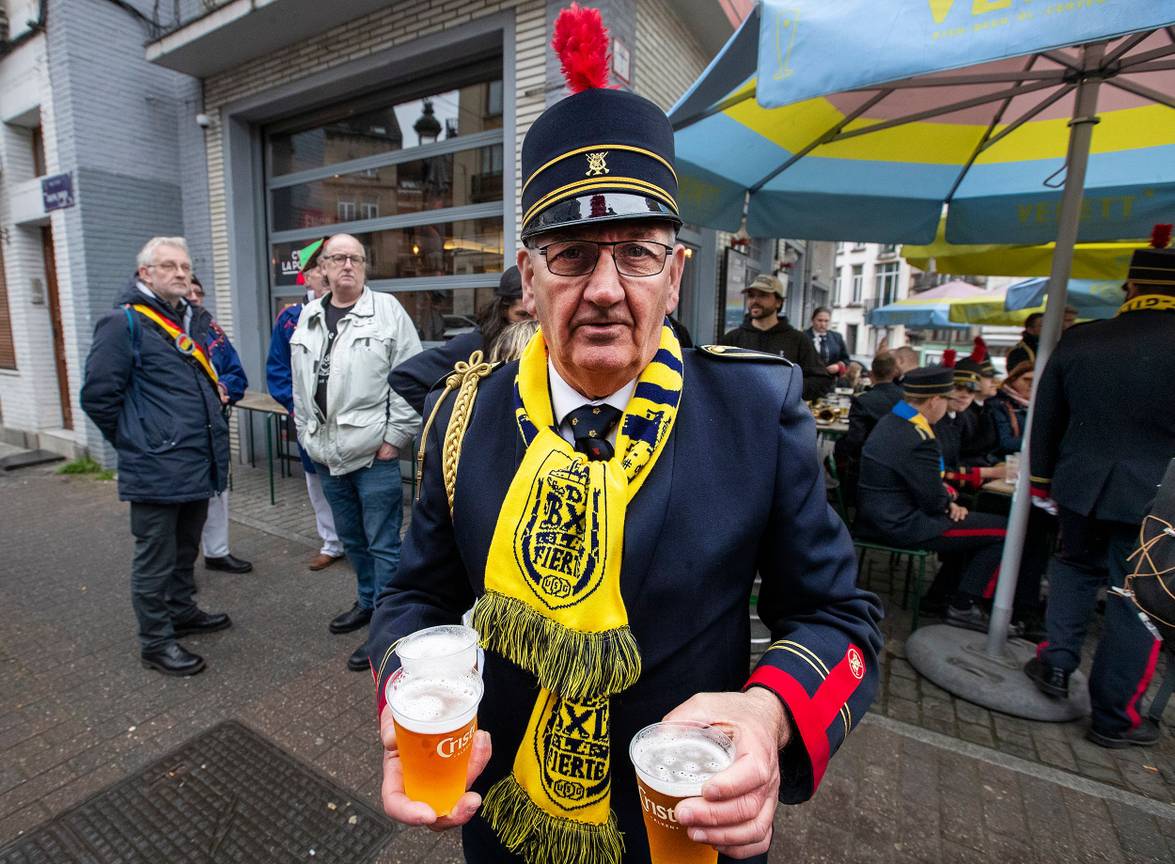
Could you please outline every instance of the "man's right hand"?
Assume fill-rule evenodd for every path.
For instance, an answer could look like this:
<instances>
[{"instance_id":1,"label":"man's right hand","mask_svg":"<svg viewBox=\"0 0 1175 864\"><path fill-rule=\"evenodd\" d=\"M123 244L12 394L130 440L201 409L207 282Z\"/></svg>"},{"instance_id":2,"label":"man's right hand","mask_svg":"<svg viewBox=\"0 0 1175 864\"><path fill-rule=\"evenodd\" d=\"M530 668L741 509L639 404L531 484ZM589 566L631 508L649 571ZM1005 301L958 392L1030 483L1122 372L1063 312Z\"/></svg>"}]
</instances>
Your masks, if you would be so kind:
<instances>
[{"instance_id":1,"label":"man's right hand","mask_svg":"<svg viewBox=\"0 0 1175 864\"><path fill-rule=\"evenodd\" d=\"M951 521L954 522L959 522L965 519L968 514L968 509L952 502L949 506L948 514Z\"/></svg>"},{"instance_id":2,"label":"man's right hand","mask_svg":"<svg viewBox=\"0 0 1175 864\"><path fill-rule=\"evenodd\" d=\"M435 832L463 825L472 819L481 803L481 796L471 791L466 791L446 817L438 817L431 805L409 799L404 791L402 767L396 743L395 729L391 711L385 707L381 719L381 740L384 748L382 794L382 802L386 815L397 822L411 826L426 826ZM481 773L490 759L492 748L489 733L480 729L474 736L466 781L467 790Z\"/></svg>"}]
</instances>

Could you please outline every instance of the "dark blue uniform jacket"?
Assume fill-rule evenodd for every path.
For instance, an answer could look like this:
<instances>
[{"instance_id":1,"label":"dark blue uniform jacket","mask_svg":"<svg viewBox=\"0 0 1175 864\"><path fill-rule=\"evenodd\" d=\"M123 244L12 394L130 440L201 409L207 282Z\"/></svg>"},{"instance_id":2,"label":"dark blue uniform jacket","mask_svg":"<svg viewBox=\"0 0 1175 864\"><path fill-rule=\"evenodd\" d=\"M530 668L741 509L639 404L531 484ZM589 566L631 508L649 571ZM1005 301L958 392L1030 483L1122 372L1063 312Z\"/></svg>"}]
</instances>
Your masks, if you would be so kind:
<instances>
[{"instance_id":1,"label":"dark blue uniform jacket","mask_svg":"<svg viewBox=\"0 0 1175 864\"><path fill-rule=\"evenodd\" d=\"M122 501L177 503L206 499L226 489L229 463L229 431L215 386L193 359L180 353L174 341L138 312L116 308L97 323L87 362L81 400L83 409L118 453L118 494ZM157 313L182 324L181 314L154 296L149 298L132 284L119 300L119 307L127 303L150 305ZM192 315L190 336L198 344L207 345L209 315Z\"/></svg>"},{"instance_id":2,"label":"dark blue uniform jacket","mask_svg":"<svg viewBox=\"0 0 1175 864\"><path fill-rule=\"evenodd\" d=\"M652 473L627 510L621 588L629 622L641 649L642 673L637 684L612 699L612 803L628 846L624 862L649 861L628 744L633 734L698 692L739 690L748 684L750 623L747 609L756 572L763 576L756 609L775 640L749 680L773 690L789 708L795 737L781 755L781 800L799 803L812 795L829 758L869 707L877 688L880 610L875 597L857 588L854 554L845 526L827 505L824 481L817 457L814 419L800 399L801 371L787 363L723 359L686 349L683 393L676 425ZM397 665L390 648L397 638L427 626L455 622L484 591L484 567L500 507L524 451L514 418L512 394L517 363L501 366L481 383L459 464L454 518L450 519L438 458L453 399L446 401L429 436L423 482L396 576L378 601L368 644L382 711L384 683ZM538 689L533 677L499 655L487 655L479 725L493 735L493 758L474 788L482 793L510 770ZM509 860L477 817L463 834L468 862Z\"/></svg>"},{"instance_id":3,"label":"dark blue uniform jacket","mask_svg":"<svg viewBox=\"0 0 1175 864\"><path fill-rule=\"evenodd\" d=\"M942 478L943 457L937 440L907 420L891 412L880 420L870 435L862 453L858 492L857 529L863 535L901 546L914 547L941 534L950 524L947 513L950 497Z\"/></svg>"},{"instance_id":4,"label":"dark blue uniform jacket","mask_svg":"<svg viewBox=\"0 0 1175 864\"><path fill-rule=\"evenodd\" d=\"M474 330L455 337L443 345L420 352L393 369L389 375L389 384L413 409L422 414L428 393L451 372L458 361L467 361L472 353L483 348L483 337L480 330Z\"/></svg>"},{"instance_id":5,"label":"dark blue uniform jacket","mask_svg":"<svg viewBox=\"0 0 1175 864\"><path fill-rule=\"evenodd\" d=\"M1031 443L1030 471L1036 483L1051 481L1051 496L1064 508L1097 519L1132 524L1141 524L1175 449L1175 319L1175 311L1143 310L1122 313L1112 319L1079 325L1067 330L1048 362L1037 388Z\"/></svg>"}]
</instances>

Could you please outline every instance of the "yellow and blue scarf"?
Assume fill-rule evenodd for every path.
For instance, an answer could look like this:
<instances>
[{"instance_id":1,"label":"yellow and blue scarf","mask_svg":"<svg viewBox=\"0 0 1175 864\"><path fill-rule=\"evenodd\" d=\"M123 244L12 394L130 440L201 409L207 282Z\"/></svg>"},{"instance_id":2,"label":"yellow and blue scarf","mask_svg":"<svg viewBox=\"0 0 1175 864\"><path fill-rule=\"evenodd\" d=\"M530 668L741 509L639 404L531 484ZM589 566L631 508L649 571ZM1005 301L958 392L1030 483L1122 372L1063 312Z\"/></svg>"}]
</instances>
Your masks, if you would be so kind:
<instances>
[{"instance_id":1,"label":"yellow and blue scarf","mask_svg":"<svg viewBox=\"0 0 1175 864\"><path fill-rule=\"evenodd\" d=\"M640 376L618 428L613 459L590 462L558 434L548 389L548 349L540 331L534 336L521 357L515 384L515 419L526 450L503 503L490 546L485 575L486 592L474 608L473 623L487 647L537 676L541 688L511 772L488 791L481 813L506 847L531 864L616 864L624 847L610 803L609 698L635 683L641 672L639 648L630 630L620 588L626 509L657 462L674 424L682 392L683 368L680 346L670 327L663 325L658 352Z\"/></svg>"}]
</instances>

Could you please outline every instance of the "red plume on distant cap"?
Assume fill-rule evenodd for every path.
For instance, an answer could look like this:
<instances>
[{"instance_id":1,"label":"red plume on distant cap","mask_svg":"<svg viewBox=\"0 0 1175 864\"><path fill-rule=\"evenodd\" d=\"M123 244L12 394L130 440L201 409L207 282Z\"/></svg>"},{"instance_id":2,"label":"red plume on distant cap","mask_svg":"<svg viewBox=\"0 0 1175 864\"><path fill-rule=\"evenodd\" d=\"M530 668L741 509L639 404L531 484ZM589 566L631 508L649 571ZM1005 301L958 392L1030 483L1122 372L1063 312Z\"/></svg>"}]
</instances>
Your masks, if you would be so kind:
<instances>
[{"instance_id":1,"label":"red plume on distant cap","mask_svg":"<svg viewBox=\"0 0 1175 864\"><path fill-rule=\"evenodd\" d=\"M573 2L570 7L562 10L555 21L552 48L560 59L563 74L572 93L576 93L593 88L604 88L608 86L608 53L609 37L598 9L580 6Z\"/></svg>"},{"instance_id":2,"label":"red plume on distant cap","mask_svg":"<svg viewBox=\"0 0 1175 864\"><path fill-rule=\"evenodd\" d=\"M1160 249L1166 248L1171 239L1173 227L1173 224L1157 224L1153 227L1150 244L1153 248Z\"/></svg>"},{"instance_id":3,"label":"red plume on distant cap","mask_svg":"<svg viewBox=\"0 0 1175 864\"><path fill-rule=\"evenodd\" d=\"M947 349L943 352L941 365L951 368L955 367L957 358L957 353L955 349Z\"/></svg>"},{"instance_id":4,"label":"red plume on distant cap","mask_svg":"<svg viewBox=\"0 0 1175 864\"><path fill-rule=\"evenodd\" d=\"M977 363L982 363L987 357L987 346L982 336L976 336L974 339L974 346L970 358Z\"/></svg>"}]
</instances>

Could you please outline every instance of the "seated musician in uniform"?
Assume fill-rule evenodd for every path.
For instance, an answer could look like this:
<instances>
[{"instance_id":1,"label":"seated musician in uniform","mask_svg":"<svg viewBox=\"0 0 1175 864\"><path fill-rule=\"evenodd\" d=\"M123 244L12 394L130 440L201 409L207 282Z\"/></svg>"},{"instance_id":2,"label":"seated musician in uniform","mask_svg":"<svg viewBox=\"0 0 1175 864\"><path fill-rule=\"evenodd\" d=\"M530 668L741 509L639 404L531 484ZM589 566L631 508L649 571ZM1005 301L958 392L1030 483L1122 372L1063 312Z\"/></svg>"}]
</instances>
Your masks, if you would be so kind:
<instances>
[{"instance_id":1,"label":"seated musician in uniform","mask_svg":"<svg viewBox=\"0 0 1175 864\"><path fill-rule=\"evenodd\" d=\"M948 398L954 390L953 370L943 366L915 368L903 377L903 397L877 425L862 450L856 522L857 533L895 546L936 551L943 563L926 599L930 609L947 602L946 621L953 625L985 632L988 618L979 603L995 580L1006 532L1006 519L989 514L972 512L956 503L954 490L946 483L943 456L934 428L948 411Z\"/></svg>"}]
</instances>

